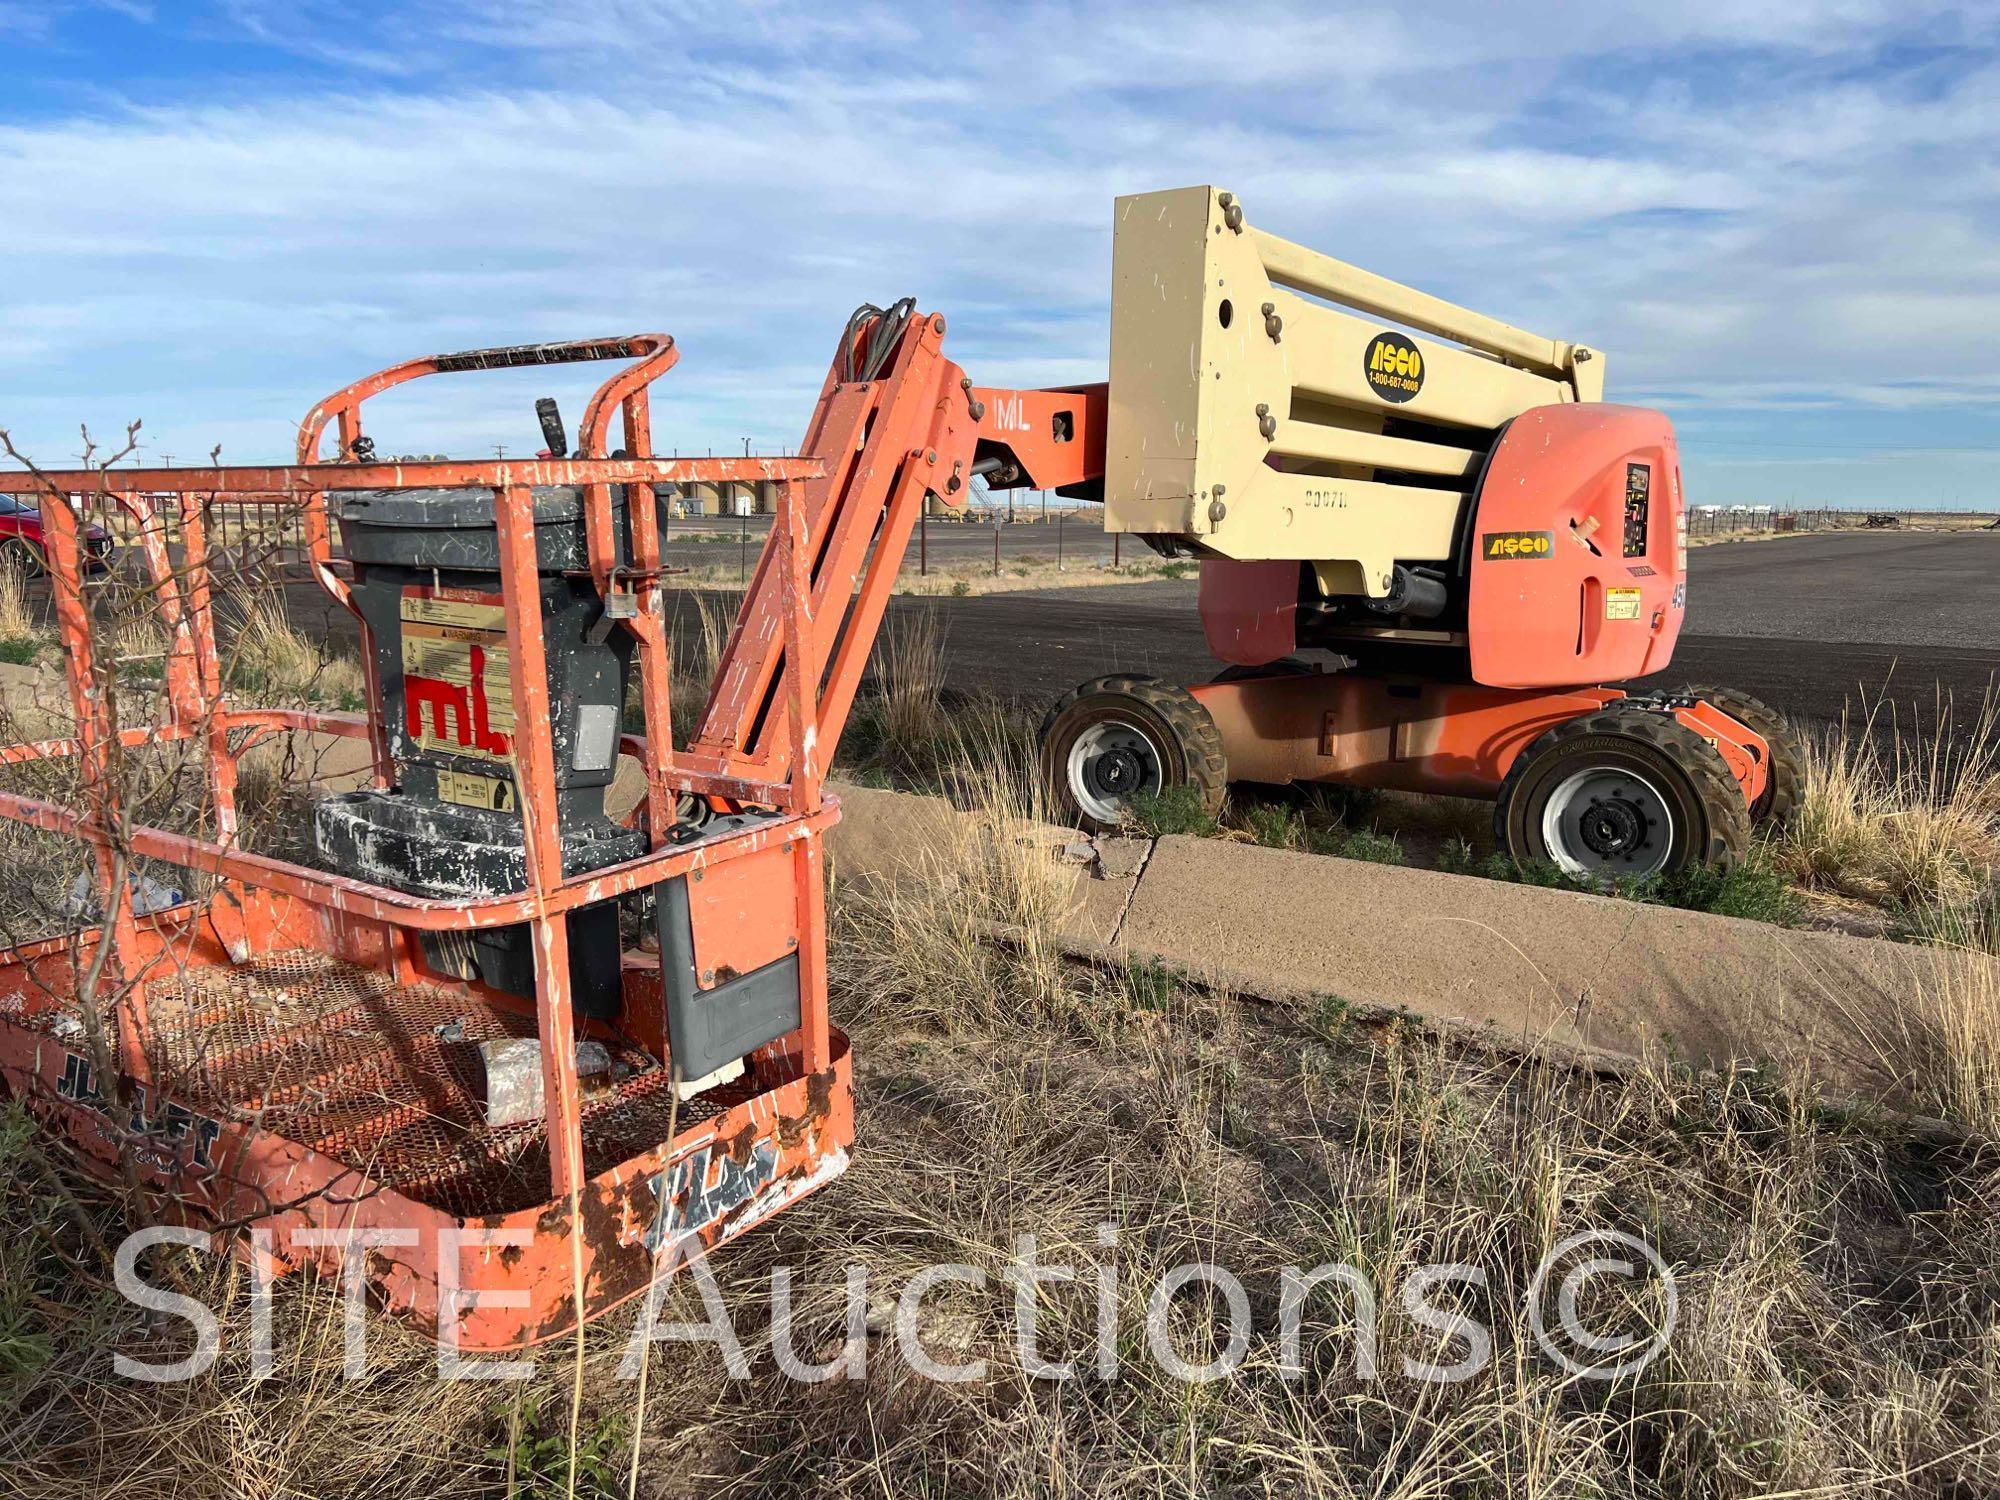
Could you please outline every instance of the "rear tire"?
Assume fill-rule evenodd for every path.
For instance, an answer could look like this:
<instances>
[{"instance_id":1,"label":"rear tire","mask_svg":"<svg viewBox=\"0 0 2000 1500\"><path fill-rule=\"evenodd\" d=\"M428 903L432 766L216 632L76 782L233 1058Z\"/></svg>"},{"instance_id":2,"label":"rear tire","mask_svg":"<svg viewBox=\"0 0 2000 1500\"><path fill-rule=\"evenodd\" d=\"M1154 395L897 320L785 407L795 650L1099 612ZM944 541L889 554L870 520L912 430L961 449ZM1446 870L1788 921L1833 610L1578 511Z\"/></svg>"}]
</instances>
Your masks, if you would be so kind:
<instances>
[{"instance_id":1,"label":"rear tire","mask_svg":"<svg viewBox=\"0 0 2000 1500\"><path fill-rule=\"evenodd\" d=\"M1119 674L1092 680L1064 695L1047 711L1038 736L1038 766L1054 815L1094 833L1112 832L1123 824L1130 795L1158 795L1177 785L1194 788L1208 814L1220 813L1226 790L1226 762L1220 734L1206 709L1185 689L1151 678Z\"/></svg>"},{"instance_id":2,"label":"rear tire","mask_svg":"<svg viewBox=\"0 0 2000 1500\"><path fill-rule=\"evenodd\" d=\"M1685 694L1715 705L1763 738L1770 750L1765 790L1748 809L1752 826L1782 827L1802 801L1807 782L1802 752L1784 716L1778 710L1739 690L1702 685L1685 688Z\"/></svg>"},{"instance_id":3,"label":"rear tire","mask_svg":"<svg viewBox=\"0 0 2000 1500\"><path fill-rule=\"evenodd\" d=\"M1669 713L1615 703L1548 730L1517 758L1502 784L1494 813L1497 844L1519 864L1551 864L1573 876L1607 884L1619 879L1674 875L1703 865L1726 872L1744 856L1748 845L1749 817L1741 792L1719 752Z\"/></svg>"}]
</instances>

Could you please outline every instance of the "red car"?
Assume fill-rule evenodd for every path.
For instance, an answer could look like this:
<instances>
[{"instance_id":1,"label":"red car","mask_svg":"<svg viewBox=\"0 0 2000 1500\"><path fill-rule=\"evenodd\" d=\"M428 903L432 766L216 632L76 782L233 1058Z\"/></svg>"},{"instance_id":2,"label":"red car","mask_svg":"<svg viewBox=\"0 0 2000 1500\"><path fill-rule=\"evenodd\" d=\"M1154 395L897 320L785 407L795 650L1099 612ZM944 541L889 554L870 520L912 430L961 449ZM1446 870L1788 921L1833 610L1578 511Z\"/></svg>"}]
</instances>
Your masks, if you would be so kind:
<instances>
[{"instance_id":1,"label":"red car","mask_svg":"<svg viewBox=\"0 0 2000 1500\"><path fill-rule=\"evenodd\" d=\"M0 495L0 564L9 564L21 568L30 576L39 576L47 571L47 555L42 523L37 505L32 501L10 495ZM85 569L94 574L110 567L113 553L113 538L104 527L90 525L85 534Z\"/></svg>"}]
</instances>

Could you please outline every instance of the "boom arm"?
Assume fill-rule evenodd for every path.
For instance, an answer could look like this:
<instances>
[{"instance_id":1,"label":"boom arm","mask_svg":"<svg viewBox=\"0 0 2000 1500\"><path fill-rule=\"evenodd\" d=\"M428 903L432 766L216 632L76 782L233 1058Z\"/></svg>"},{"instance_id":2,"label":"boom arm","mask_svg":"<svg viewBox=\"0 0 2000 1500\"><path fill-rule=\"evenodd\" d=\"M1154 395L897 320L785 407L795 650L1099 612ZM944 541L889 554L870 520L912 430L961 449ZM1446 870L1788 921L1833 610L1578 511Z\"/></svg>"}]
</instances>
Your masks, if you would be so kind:
<instances>
[{"instance_id":1,"label":"boom arm","mask_svg":"<svg viewBox=\"0 0 2000 1500\"><path fill-rule=\"evenodd\" d=\"M1104 386L1022 391L978 387L941 351L946 322L940 314L909 315L901 304L888 312L865 307L850 322L810 420L800 454L823 462L825 476L806 483L806 545L812 617L840 616L838 630L814 629L817 717L802 741L792 724L776 538L761 554L694 737L679 762L692 771L767 783L784 781L801 752L823 766L844 726L914 527L928 497L956 510L964 504L976 471L993 487L1067 488L1092 483L1103 474Z\"/></svg>"}]
</instances>

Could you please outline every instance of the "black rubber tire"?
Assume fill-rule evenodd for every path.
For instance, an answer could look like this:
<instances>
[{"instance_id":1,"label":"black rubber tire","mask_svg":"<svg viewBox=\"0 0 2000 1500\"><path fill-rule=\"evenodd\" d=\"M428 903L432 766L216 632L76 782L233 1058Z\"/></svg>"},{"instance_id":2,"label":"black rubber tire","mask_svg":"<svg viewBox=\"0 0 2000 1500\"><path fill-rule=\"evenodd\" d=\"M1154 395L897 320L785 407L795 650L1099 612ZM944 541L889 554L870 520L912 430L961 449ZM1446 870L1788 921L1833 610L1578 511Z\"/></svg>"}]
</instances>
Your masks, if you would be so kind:
<instances>
[{"instance_id":1,"label":"black rubber tire","mask_svg":"<svg viewBox=\"0 0 2000 1500\"><path fill-rule=\"evenodd\" d=\"M42 550L37 544L25 537L16 535L0 540L0 566L10 566L18 568L25 577L32 579L44 576L47 571L46 559Z\"/></svg>"},{"instance_id":2,"label":"black rubber tire","mask_svg":"<svg viewBox=\"0 0 2000 1500\"><path fill-rule=\"evenodd\" d=\"M1115 674L1088 681L1057 700L1046 713L1038 735L1038 766L1053 816L1094 833L1116 831L1119 821L1096 818L1084 810L1069 782L1068 763L1076 740L1088 729L1107 722L1129 722L1159 749L1162 790L1179 784L1194 788L1208 813L1219 814L1227 789L1227 767L1221 736L1207 710L1186 689L1149 677Z\"/></svg>"},{"instance_id":3,"label":"black rubber tire","mask_svg":"<svg viewBox=\"0 0 2000 1500\"><path fill-rule=\"evenodd\" d=\"M1550 798L1569 776L1594 764L1643 772L1670 804L1675 830L1658 875L1669 876L1703 865L1726 872L1746 855L1749 837L1749 815L1739 787L1718 750L1663 710L1617 703L1563 723L1543 734L1518 757L1502 782L1494 814L1495 842L1519 864L1562 864L1543 842L1543 814Z\"/></svg>"},{"instance_id":4,"label":"black rubber tire","mask_svg":"<svg viewBox=\"0 0 2000 1500\"><path fill-rule=\"evenodd\" d=\"M1806 788L1806 774L1800 746L1784 716L1777 710L1741 690L1704 685L1686 687L1685 694L1715 705L1763 738L1771 750L1765 790L1749 808L1752 826L1782 827L1801 802Z\"/></svg>"}]
</instances>

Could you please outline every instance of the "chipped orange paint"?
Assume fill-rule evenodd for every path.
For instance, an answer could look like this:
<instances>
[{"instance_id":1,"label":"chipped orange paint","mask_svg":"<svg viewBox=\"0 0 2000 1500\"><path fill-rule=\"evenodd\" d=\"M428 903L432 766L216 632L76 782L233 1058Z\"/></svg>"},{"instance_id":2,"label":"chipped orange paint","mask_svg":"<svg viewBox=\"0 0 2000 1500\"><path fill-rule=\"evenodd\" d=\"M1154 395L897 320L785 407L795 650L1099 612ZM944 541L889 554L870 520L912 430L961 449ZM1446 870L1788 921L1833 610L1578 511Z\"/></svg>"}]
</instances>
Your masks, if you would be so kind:
<instances>
[{"instance_id":1,"label":"chipped orange paint","mask_svg":"<svg viewBox=\"0 0 2000 1500\"><path fill-rule=\"evenodd\" d=\"M721 1244L840 1173L854 1134L847 1043L826 1021L822 836L840 809L820 788L828 750L812 732L777 775L741 776L677 767L666 728L670 662L658 596L659 542L649 506L634 529L634 568L612 567L610 486L762 480L779 485L780 519L750 603L790 661L827 661L840 612L815 620L810 561L819 545L801 490L826 472L818 457L670 461L651 457L646 385L674 363L671 339L639 336L416 360L343 388L306 417L296 465L0 475L0 492L37 495L44 508L76 735L0 748L0 763L74 756L94 791L83 806L0 792L0 815L85 839L108 879L115 800L107 747L199 740L208 752L214 838L139 825L126 838L132 852L219 878L215 899L140 918L113 892L116 1078L102 1079L79 1044L78 961L100 934L40 942L0 953L0 1081L108 1172L122 1148L187 1217L272 1229L280 1266L338 1267L340 1248L293 1244L289 1230L393 1230L416 1241L369 1251L367 1278L387 1306L429 1329L454 1320L465 1351L532 1345L643 1290L655 1273L655 1229ZM230 707L220 679L200 503L215 497L300 508L316 578L352 609L333 562L326 490L480 486L496 497L529 886L496 899L435 901L238 848L228 746L271 734L302 732L369 738L381 780L389 775L371 653L367 716ZM690 1100L672 1141L664 1140L669 1060L628 1049L629 1072L609 1086L577 1078L564 914L684 875L731 898L705 908L707 951L745 962L779 944L800 954L802 1026L749 1058L745 1078ZM620 742L646 771L655 838L643 856L565 880L554 836L554 762L533 546L531 488L582 485L593 577L602 591L632 589L646 719L662 731ZM364 400L422 375L600 357L637 360L598 389L573 460L377 463L359 445ZM77 504L109 497L133 514L169 637L167 719L153 726L117 727L104 703L79 555ZM416 935L520 924L536 930L537 993L532 1003L428 970ZM466 1067L474 1035L541 1037L547 1115L509 1134L487 1127ZM672 798L682 792L777 814L749 830L667 840ZM659 1034L659 959L626 956L627 1032ZM816 724L818 675L790 672L780 697L796 723ZM176 495L184 555L174 568L153 496ZM602 456L611 411L623 412L628 458ZM489 1244L447 1264L452 1234L520 1242ZM337 427L344 462L317 462L327 428ZM723 931L732 910L746 931Z\"/></svg>"}]
</instances>

